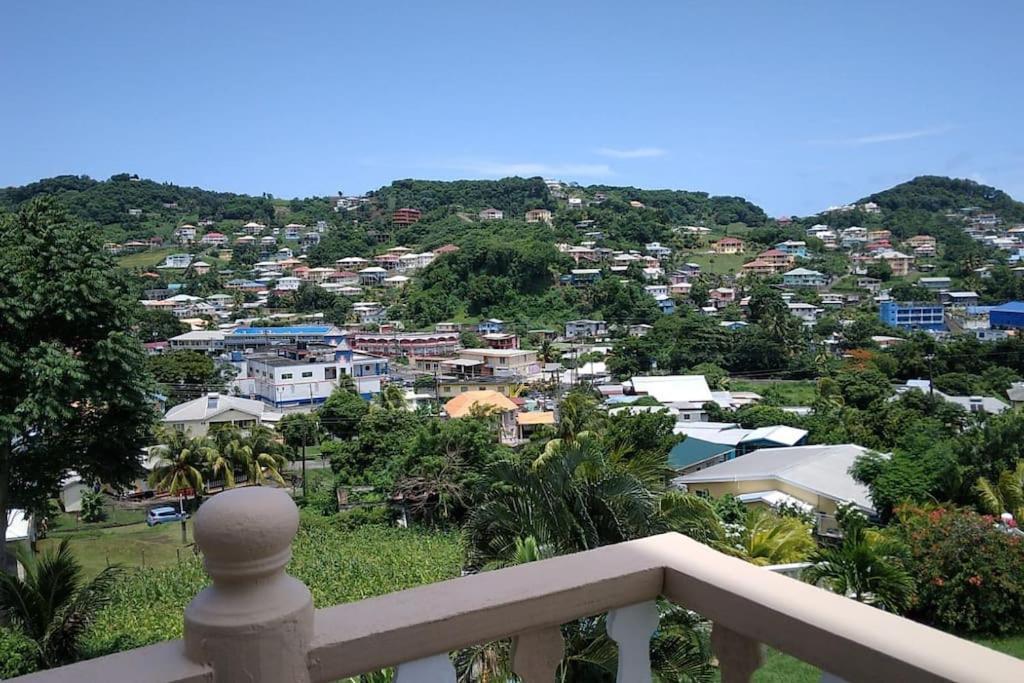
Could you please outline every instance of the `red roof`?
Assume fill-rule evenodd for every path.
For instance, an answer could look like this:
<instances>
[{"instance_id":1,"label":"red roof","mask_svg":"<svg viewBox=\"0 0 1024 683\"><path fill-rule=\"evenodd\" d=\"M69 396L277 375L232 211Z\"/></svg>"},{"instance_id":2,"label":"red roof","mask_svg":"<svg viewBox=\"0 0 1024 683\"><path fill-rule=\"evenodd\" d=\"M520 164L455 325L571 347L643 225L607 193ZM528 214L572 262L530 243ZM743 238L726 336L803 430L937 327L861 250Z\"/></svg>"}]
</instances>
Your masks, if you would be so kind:
<instances>
[{"instance_id":1,"label":"red roof","mask_svg":"<svg viewBox=\"0 0 1024 683\"><path fill-rule=\"evenodd\" d=\"M771 257L772 256L788 256L788 254L780 250L776 249L771 249L766 251L759 254L759 258L767 256Z\"/></svg>"},{"instance_id":2,"label":"red roof","mask_svg":"<svg viewBox=\"0 0 1024 683\"><path fill-rule=\"evenodd\" d=\"M453 244L447 244L443 246L433 250L435 254L444 254L458 251L459 247Z\"/></svg>"},{"instance_id":3,"label":"red roof","mask_svg":"<svg viewBox=\"0 0 1024 683\"><path fill-rule=\"evenodd\" d=\"M717 241L718 244L743 244L742 240L737 239L732 237L725 237Z\"/></svg>"}]
</instances>

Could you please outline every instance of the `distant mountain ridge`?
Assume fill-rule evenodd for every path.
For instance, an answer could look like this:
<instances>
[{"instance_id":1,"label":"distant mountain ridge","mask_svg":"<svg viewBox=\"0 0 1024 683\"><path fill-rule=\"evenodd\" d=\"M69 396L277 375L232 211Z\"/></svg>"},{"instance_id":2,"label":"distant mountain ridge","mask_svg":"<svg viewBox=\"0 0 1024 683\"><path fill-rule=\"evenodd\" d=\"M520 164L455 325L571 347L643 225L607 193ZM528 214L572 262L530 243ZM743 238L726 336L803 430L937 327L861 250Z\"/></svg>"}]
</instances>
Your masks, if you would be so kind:
<instances>
[{"instance_id":1,"label":"distant mountain ridge","mask_svg":"<svg viewBox=\"0 0 1024 683\"><path fill-rule=\"evenodd\" d=\"M1024 222L1024 202L1017 201L1001 190L966 179L960 179L941 176L920 176L911 180L861 199L856 203L874 202L887 211L914 210L935 212L956 211L969 207L975 207L980 210L999 213L1004 220L1015 222Z\"/></svg>"}]
</instances>

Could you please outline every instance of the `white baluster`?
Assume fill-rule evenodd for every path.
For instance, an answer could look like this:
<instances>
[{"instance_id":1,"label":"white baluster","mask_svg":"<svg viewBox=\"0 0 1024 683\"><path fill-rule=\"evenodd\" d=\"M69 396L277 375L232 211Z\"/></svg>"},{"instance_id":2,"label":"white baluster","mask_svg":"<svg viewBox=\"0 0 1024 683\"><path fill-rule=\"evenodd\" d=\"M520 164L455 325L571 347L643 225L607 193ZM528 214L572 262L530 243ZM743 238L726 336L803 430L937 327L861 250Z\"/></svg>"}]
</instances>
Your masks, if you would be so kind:
<instances>
[{"instance_id":1,"label":"white baluster","mask_svg":"<svg viewBox=\"0 0 1024 683\"><path fill-rule=\"evenodd\" d=\"M659 613L655 602L651 601L609 611L606 628L608 634L618 645L618 660L617 683L643 683L651 681L650 640L659 623Z\"/></svg>"},{"instance_id":2,"label":"white baluster","mask_svg":"<svg viewBox=\"0 0 1024 683\"><path fill-rule=\"evenodd\" d=\"M426 658L400 664L397 668L393 683L456 683L456 671L448 654L444 653Z\"/></svg>"},{"instance_id":3,"label":"white baluster","mask_svg":"<svg viewBox=\"0 0 1024 683\"><path fill-rule=\"evenodd\" d=\"M555 679L556 672L564 654L564 640L559 626L549 627L517 635L513 641L512 660L513 672L525 683L552 683Z\"/></svg>"},{"instance_id":4,"label":"white baluster","mask_svg":"<svg viewBox=\"0 0 1024 683\"><path fill-rule=\"evenodd\" d=\"M749 683L753 674L763 664L763 657L761 645L756 641L715 623L712 630L711 639L711 646L718 660L722 683Z\"/></svg>"}]
</instances>

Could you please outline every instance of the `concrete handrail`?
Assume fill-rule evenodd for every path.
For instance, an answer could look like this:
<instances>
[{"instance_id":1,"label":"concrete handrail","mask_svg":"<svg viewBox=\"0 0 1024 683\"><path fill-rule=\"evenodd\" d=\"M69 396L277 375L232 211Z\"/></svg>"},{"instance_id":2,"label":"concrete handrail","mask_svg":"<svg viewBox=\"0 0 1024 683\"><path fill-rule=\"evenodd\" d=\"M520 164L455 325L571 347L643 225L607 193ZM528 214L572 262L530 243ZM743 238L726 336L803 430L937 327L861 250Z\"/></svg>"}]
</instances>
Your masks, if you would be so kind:
<instances>
[{"instance_id":1,"label":"concrete handrail","mask_svg":"<svg viewBox=\"0 0 1024 683\"><path fill-rule=\"evenodd\" d=\"M414 661L446 662L449 651L529 633L533 643L560 639L558 626L579 618L641 605L662 596L715 622L712 644L723 667L723 681L746 680L758 663L758 643L766 643L846 680L939 681L1024 681L1022 661L723 554L679 534L666 534L425 586L313 612L307 588L284 573L298 519L292 501L280 490L248 488L218 495L202 507L196 519L197 537L214 583L193 600L185 614L185 638L23 677L23 683L142 681L154 683L197 683L201 681L329 681Z\"/></svg>"}]
</instances>

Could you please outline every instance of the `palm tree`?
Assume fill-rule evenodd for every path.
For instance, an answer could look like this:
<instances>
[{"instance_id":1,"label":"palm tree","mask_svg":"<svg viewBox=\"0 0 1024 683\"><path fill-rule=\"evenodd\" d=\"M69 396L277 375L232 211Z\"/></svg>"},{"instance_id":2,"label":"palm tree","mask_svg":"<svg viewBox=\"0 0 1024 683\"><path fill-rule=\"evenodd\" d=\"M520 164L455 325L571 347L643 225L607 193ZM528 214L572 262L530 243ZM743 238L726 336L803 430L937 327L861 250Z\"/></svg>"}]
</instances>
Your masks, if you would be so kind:
<instances>
[{"instance_id":1,"label":"palm tree","mask_svg":"<svg viewBox=\"0 0 1024 683\"><path fill-rule=\"evenodd\" d=\"M736 549L741 557L761 566L805 561L816 548L810 525L803 520L793 516L780 516L755 507L748 512L744 527L741 531L737 540Z\"/></svg>"},{"instance_id":2,"label":"palm tree","mask_svg":"<svg viewBox=\"0 0 1024 683\"><path fill-rule=\"evenodd\" d=\"M276 439L273 432L266 427L258 426L253 429L241 450L245 469L251 482L257 485L263 485L270 481L276 481L281 487L285 485L284 479L281 473L287 465L287 459L281 454L282 446Z\"/></svg>"},{"instance_id":3,"label":"palm tree","mask_svg":"<svg viewBox=\"0 0 1024 683\"><path fill-rule=\"evenodd\" d=\"M166 491L173 495L190 489L198 496L204 485L203 471L208 461L217 451L211 441L202 437L190 437L183 432L169 431L162 435L162 444L155 449L160 458L149 476L149 485L157 490Z\"/></svg>"},{"instance_id":4,"label":"palm tree","mask_svg":"<svg viewBox=\"0 0 1024 683\"><path fill-rule=\"evenodd\" d=\"M848 518L843 525L843 541L838 547L822 547L811 556L812 565L803 572L804 580L857 600L892 612L901 613L909 607L915 592L914 580L901 563L900 556L902 548L879 532L868 529L862 516Z\"/></svg>"},{"instance_id":5,"label":"palm tree","mask_svg":"<svg viewBox=\"0 0 1024 683\"><path fill-rule=\"evenodd\" d=\"M384 410L405 410L408 406L402 389L397 384L390 384L385 386L377 397L377 405Z\"/></svg>"},{"instance_id":6,"label":"palm tree","mask_svg":"<svg viewBox=\"0 0 1024 683\"><path fill-rule=\"evenodd\" d=\"M1005 470L1001 472L997 481L993 482L981 476L976 483L975 490L978 495L980 506L988 513L998 516L1008 511L1018 521L1024 520L1024 460L1019 460L1013 470Z\"/></svg>"},{"instance_id":7,"label":"palm tree","mask_svg":"<svg viewBox=\"0 0 1024 683\"><path fill-rule=\"evenodd\" d=\"M59 666L81 659L81 637L93 622L97 613L110 602L112 585L121 571L116 567L107 567L90 581L84 581L81 567L70 551L68 540L63 539L56 551L38 557L30 553L22 553L19 559L25 568L25 577L21 578L0 572L0 613L35 642L39 650L40 663L47 668Z\"/></svg>"},{"instance_id":8,"label":"palm tree","mask_svg":"<svg viewBox=\"0 0 1024 683\"><path fill-rule=\"evenodd\" d=\"M222 477L227 488L235 487L235 471L244 468L245 460L245 439L240 430L237 426L232 425L217 428L209 434L214 447L213 451L207 453L207 469L212 478Z\"/></svg>"}]
</instances>

